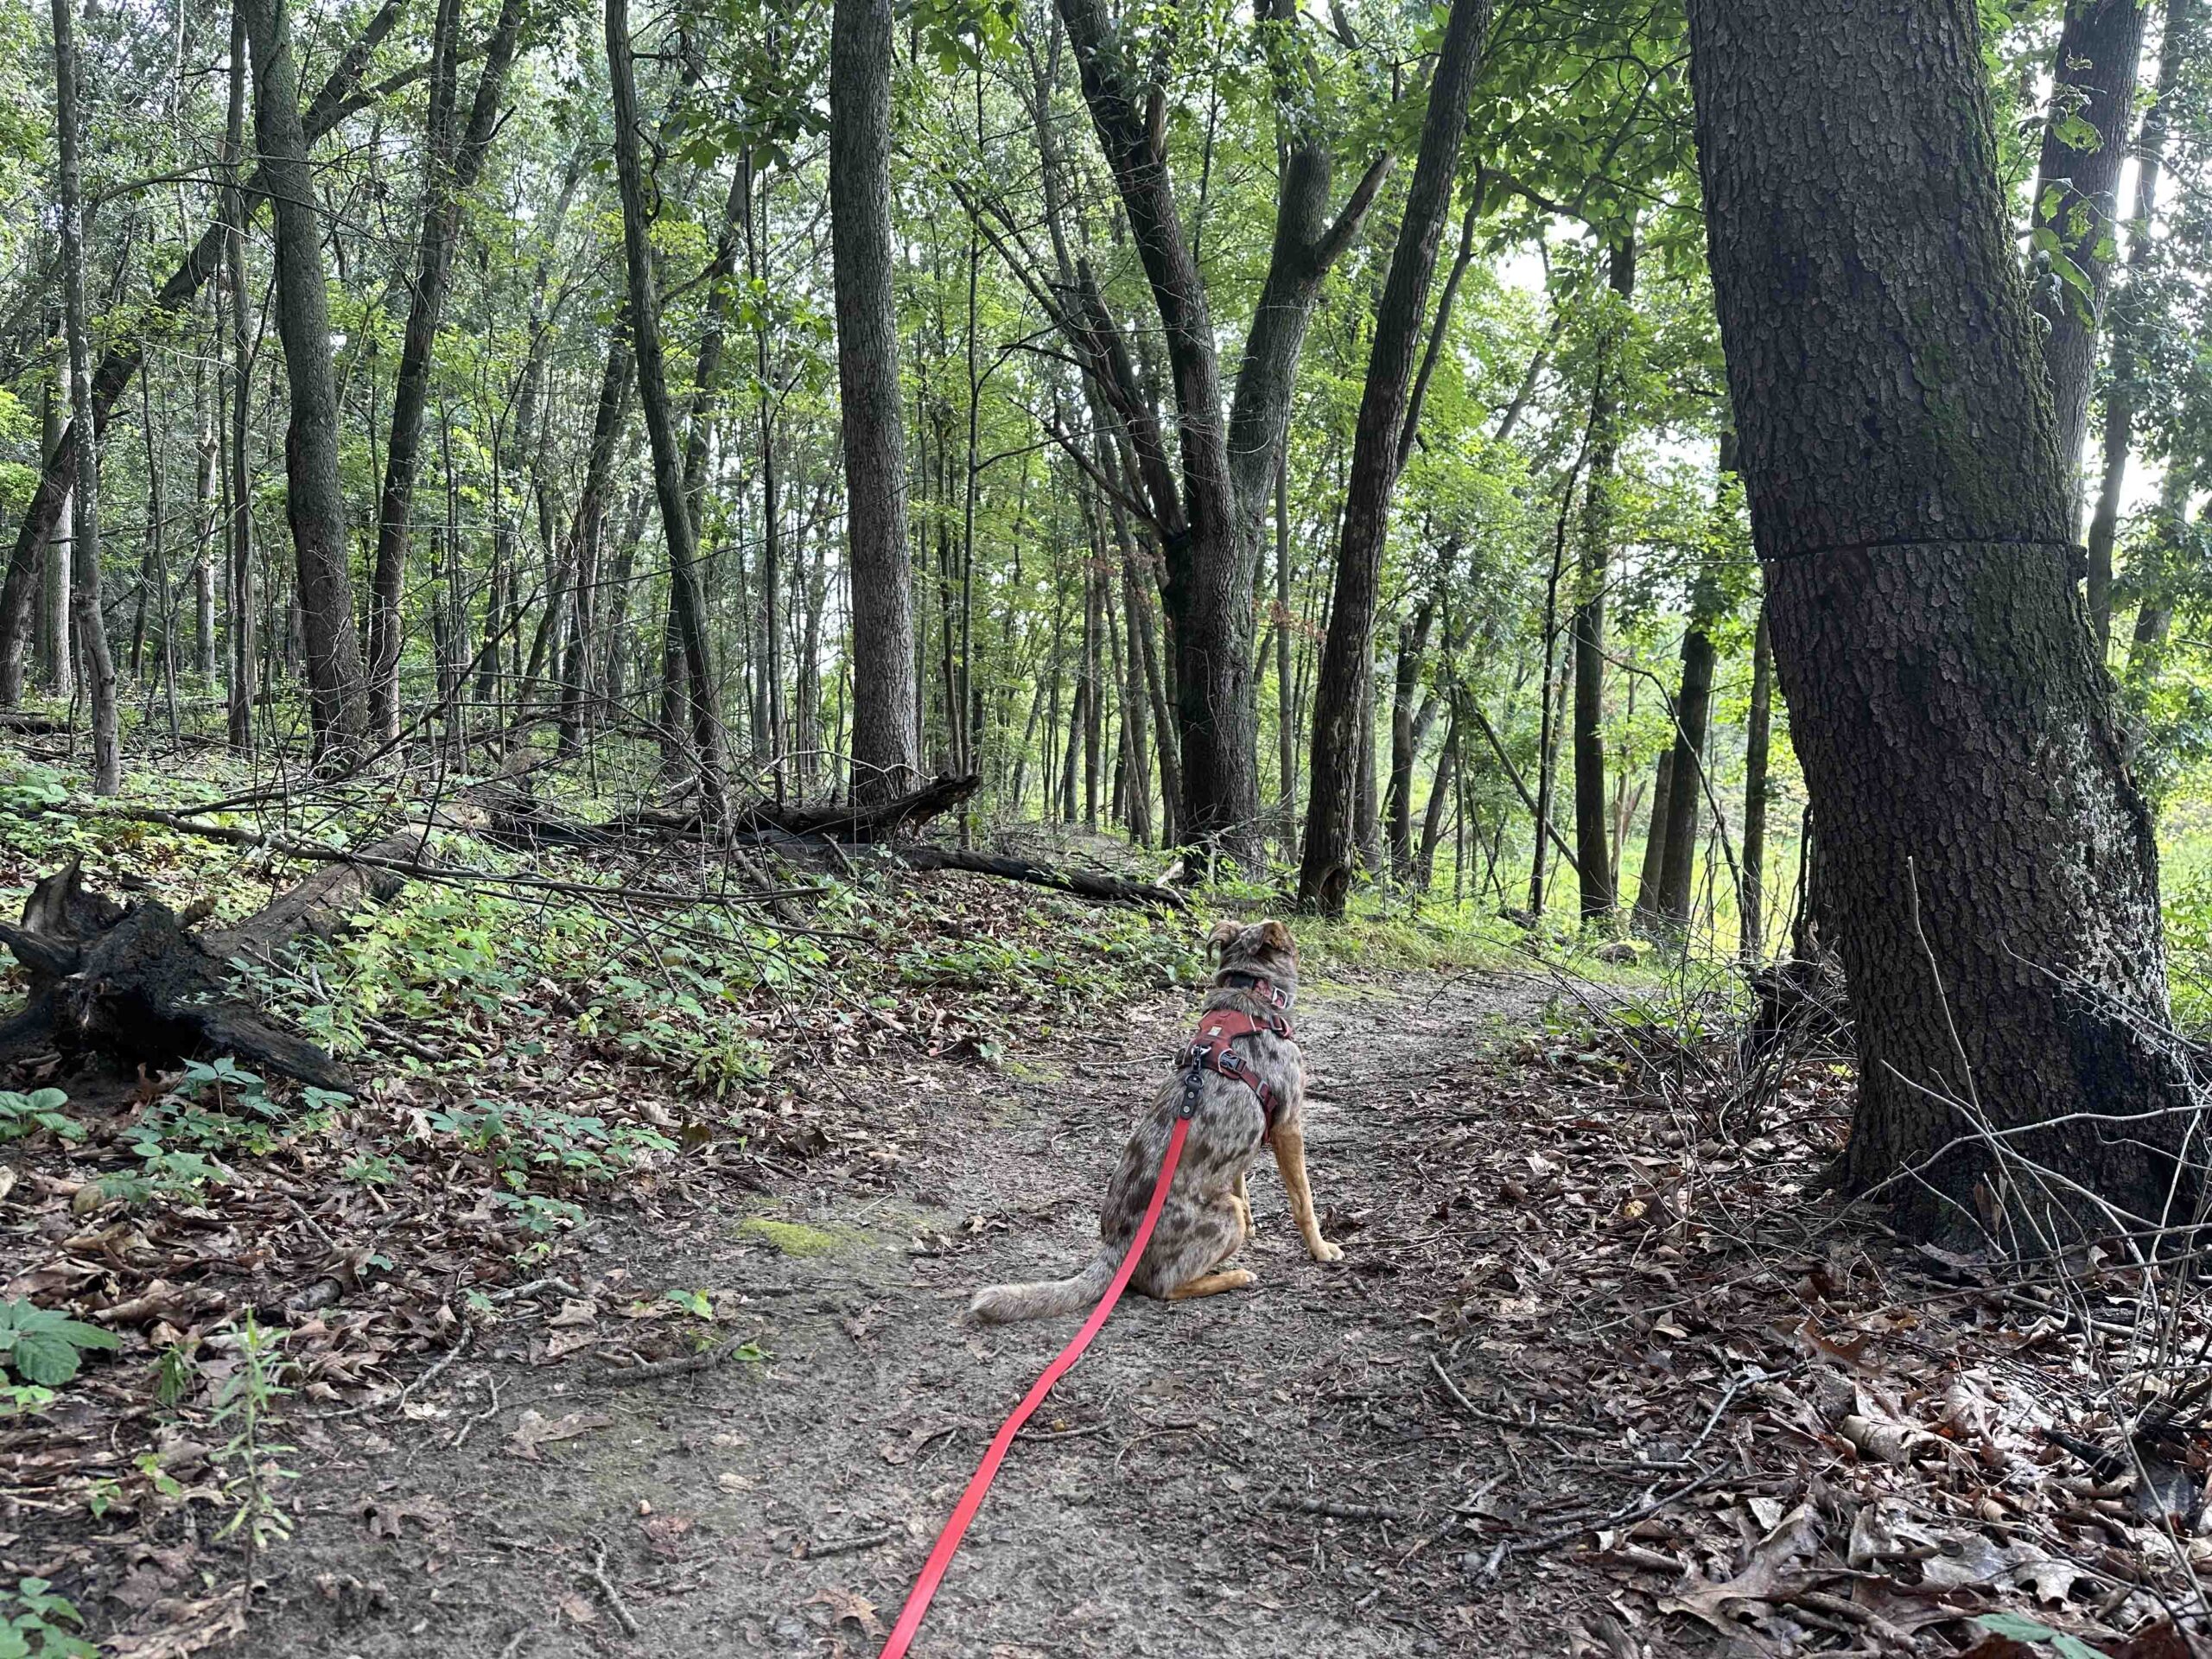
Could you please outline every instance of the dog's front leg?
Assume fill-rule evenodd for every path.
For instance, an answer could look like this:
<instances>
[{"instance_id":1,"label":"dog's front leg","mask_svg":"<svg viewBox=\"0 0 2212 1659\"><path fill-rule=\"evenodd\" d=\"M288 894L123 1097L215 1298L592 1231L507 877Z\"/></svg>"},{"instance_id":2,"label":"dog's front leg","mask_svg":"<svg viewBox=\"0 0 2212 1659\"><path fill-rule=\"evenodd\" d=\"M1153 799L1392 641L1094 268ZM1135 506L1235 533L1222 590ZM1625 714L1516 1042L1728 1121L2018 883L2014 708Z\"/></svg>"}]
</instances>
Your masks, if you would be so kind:
<instances>
[{"instance_id":1,"label":"dog's front leg","mask_svg":"<svg viewBox=\"0 0 2212 1659\"><path fill-rule=\"evenodd\" d=\"M1323 1237L1314 1211L1306 1166L1302 1130L1286 1125L1278 1126L1274 1136L1274 1154L1287 1193L1294 1220L1312 1258L1319 1262L1332 1262L1342 1259L1342 1247Z\"/></svg>"}]
</instances>

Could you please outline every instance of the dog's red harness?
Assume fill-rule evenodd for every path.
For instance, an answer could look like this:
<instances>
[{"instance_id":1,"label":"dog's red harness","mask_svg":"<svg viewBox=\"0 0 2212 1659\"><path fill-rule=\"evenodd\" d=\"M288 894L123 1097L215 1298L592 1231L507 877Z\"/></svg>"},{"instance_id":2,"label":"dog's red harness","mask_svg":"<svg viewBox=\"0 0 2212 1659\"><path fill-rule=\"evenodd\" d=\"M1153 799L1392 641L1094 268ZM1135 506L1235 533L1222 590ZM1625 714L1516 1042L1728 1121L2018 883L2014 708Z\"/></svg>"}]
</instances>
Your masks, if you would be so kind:
<instances>
[{"instance_id":1,"label":"dog's red harness","mask_svg":"<svg viewBox=\"0 0 2212 1659\"><path fill-rule=\"evenodd\" d=\"M1274 1010L1260 1020L1232 1009L1208 1013L1189 1053L1185 1091L1147 1208L1104 1296L1075 1337L1041 1374L998 1431L942 1529L878 1659L904 1659L957 1548L1018 1433L1061 1376L1073 1366L1110 1316L1145 1251L1168 1194L1198 1103L1205 1070L1246 1083L1258 1096L1270 1135L1281 1104L1230 1046L1236 1038L1266 1031L1290 1040L1293 1028L1282 1012L1290 1005L1288 995L1261 976L1230 971L1219 976L1219 982L1250 990Z\"/></svg>"},{"instance_id":2,"label":"dog's red harness","mask_svg":"<svg viewBox=\"0 0 2212 1659\"><path fill-rule=\"evenodd\" d=\"M1266 979L1242 972L1222 975L1223 982L1247 990L1272 1007L1258 1019L1236 1009L1217 1009L1207 1014L1186 1055L1184 1116L1193 1112L1206 1070L1244 1084L1255 1092L1264 1116L1263 1139L1270 1139L1283 1102L1233 1045L1239 1038L1266 1033L1293 1041L1293 1026L1281 1011L1287 1007L1290 997Z\"/></svg>"}]
</instances>

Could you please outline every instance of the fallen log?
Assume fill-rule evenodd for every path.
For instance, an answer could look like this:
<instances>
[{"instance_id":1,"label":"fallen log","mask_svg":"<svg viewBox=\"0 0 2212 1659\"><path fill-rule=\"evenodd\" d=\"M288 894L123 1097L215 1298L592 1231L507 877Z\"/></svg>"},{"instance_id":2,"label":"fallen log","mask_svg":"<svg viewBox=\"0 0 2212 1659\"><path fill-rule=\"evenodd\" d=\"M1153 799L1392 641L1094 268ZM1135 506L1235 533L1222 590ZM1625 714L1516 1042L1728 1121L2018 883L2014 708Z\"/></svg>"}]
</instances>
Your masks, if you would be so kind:
<instances>
[{"instance_id":1,"label":"fallen log","mask_svg":"<svg viewBox=\"0 0 2212 1659\"><path fill-rule=\"evenodd\" d=\"M18 710L0 710L0 732L32 735L51 735L67 734L70 729L68 721L63 718Z\"/></svg>"},{"instance_id":2,"label":"fallen log","mask_svg":"<svg viewBox=\"0 0 2212 1659\"><path fill-rule=\"evenodd\" d=\"M1173 887L1135 881L1096 871L1056 868L1019 858L925 845L909 845L891 849L892 855L912 868L960 870L1037 885L1103 901L1185 911L1188 901Z\"/></svg>"},{"instance_id":3,"label":"fallen log","mask_svg":"<svg viewBox=\"0 0 2212 1659\"><path fill-rule=\"evenodd\" d=\"M737 835L777 832L798 837L825 837L849 842L874 842L891 840L910 834L925 822L959 805L975 794L982 781L979 774L940 777L917 790L883 802L860 805L842 803L783 804L765 800L747 804L734 812L729 829Z\"/></svg>"},{"instance_id":4,"label":"fallen log","mask_svg":"<svg viewBox=\"0 0 2212 1659\"><path fill-rule=\"evenodd\" d=\"M142 899L126 906L84 889L79 861L35 884L16 925L0 923L0 938L29 971L29 992L23 1010L0 1026L0 1055L45 1049L162 1065L202 1053L229 1054L318 1087L353 1092L356 1085L320 1046L277 1028L232 992L230 969L189 931L194 911L180 915L157 901Z\"/></svg>"}]
</instances>

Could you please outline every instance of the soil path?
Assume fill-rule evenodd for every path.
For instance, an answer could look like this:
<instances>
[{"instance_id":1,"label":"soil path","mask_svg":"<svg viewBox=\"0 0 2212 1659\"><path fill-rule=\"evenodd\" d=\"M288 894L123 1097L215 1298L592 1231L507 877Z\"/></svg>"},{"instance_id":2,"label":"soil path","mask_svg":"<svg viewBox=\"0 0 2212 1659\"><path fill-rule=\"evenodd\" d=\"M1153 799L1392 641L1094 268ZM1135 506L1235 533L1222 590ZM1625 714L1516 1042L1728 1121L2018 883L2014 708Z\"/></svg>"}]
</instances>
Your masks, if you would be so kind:
<instances>
[{"instance_id":1,"label":"soil path","mask_svg":"<svg viewBox=\"0 0 2212 1659\"><path fill-rule=\"evenodd\" d=\"M545 1318L509 1320L388 1417L317 1424L296 1413L302 1531L276 1554L248 1652L270 1656L871 1655L990 1433L1076 1323L1069 1319L978 1332L957 1317L977 1285L1071 1272L1095 1239L1095 1206L1135 1102L1155 1084L1192 1017L1185 995L1071 1037L1052 1067L931 1067L842 1080L871 1091L887 1160L687 1213L603 1222L570 1278L595 1288L604 1330L629 1300L692 1287L716 1291L767 1358L620 1389L600 1382L588 1350L550 1364ZM1016 1446L940 1593L915 1652L930 1659L1560 1652L1527 1588L1483 1586L1455 1546L1434 1543L1456 1504L1500 1472L1497 1440L1454 1419L1428 1366L1440 1277L1499 1217L1459 1202L1445 1141L1498 1110L1491 1083L1500 1038L1538 1016L1550 993L1542 981L1471 976L1323 990L1298 1011L1314 1085L1308 1139L1318 1205L1347 1258L1329 1268L1305 1258L1271 1166L1255 1176L1254 1290L1173 1307L1131 1298ZM514 1438L527 1413L581 1432L522 1457Z\"/></svg>"}]
</instances>

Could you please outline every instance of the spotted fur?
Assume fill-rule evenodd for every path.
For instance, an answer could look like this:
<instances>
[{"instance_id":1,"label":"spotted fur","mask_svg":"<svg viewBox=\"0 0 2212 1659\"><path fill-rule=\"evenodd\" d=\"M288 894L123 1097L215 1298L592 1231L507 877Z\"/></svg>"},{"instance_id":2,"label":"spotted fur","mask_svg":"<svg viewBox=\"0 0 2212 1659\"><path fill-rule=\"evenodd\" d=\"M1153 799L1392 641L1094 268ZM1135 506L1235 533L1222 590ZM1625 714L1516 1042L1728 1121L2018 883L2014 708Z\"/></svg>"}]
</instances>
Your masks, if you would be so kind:
<instances>
[{"instance_id":1,"label":"spotted fur","mask_svg":"<svg viewBox=\"0 0 2212 1659\"><path fill-rule=\"evenodd\" d=\"M1249 1269L1224 1268L1252 1230L1245 1180L1268 1128L1257 1095L1246 1082L1203 1071L1199 1098L1166 1204L1128 1287L1146 1296L1177 1300L1242 1287L1255 1280ZM1184 1096L1185 1066L1181 1062L1137 1116L1100 1211L1100 1249L1078 1274L1063 1281L992 1287L976 1293L968 1312L980 1322L1000 1323L1062 1314L1092 1306L1103 1295L1142 1220ZM1340 1260L1341 1248L1322 1237L1313 1211L1304 1159L1301 1059L1296 1043L1265 1031L1239 1040L1239 1049L1281 1103L1272 1142L1300 1236L1315 1262ZM1201 1014L1228 1008L1261 1019L1271 1009L1254 991L1222 982L1237 972L1265 978L1295 1002L1298 958L1290 931L1277 919L1247 926L1224 921L1207 942L1220 964Z\"/></svg>"}]
</instances>

